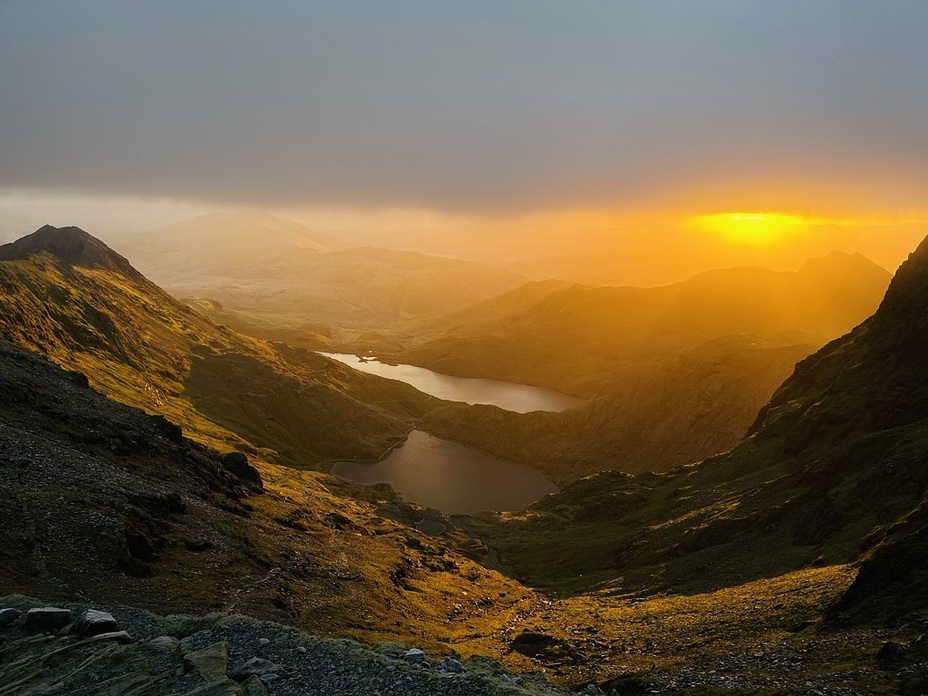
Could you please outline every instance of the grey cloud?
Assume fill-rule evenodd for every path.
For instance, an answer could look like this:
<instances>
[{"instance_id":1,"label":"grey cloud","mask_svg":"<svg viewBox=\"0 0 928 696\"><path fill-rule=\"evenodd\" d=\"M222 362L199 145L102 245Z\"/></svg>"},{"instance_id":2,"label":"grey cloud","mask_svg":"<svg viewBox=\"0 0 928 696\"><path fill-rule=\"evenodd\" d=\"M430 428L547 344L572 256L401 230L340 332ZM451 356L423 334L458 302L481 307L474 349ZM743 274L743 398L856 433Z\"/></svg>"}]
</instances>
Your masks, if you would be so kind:
<instances>
[{"instance_id":1,"label":"grey cloud","mask_svg":"<svg viewBox=\"0 0 928 696\"><path fill-rule=\"evenodd\" d=\"M828 0L596 1L360 2L32 2L6 0L0 14L0 187L75 187L90 191L180 196L268 205L317 203L398 204L480 211L558 205L600 205L718 180L802 176L860 183L872 179L928 184L928 75L923 28L928 25L928 4L917 0Z\"/></svg>"}]
</instances>

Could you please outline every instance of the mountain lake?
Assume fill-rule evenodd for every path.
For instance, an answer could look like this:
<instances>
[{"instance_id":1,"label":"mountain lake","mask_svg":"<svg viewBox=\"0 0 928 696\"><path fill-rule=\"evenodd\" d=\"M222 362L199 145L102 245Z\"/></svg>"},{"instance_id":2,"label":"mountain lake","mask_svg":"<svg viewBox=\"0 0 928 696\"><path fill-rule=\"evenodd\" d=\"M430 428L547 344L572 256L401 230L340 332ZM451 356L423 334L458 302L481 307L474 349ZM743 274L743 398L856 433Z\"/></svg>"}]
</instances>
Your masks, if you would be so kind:
<instances>
[{"instance_id":1,"label":"mountain lake","mask_svg":"<svg viewBox=\"0 0 928 696\"><path fill-rule=\"evenodd\" d=\"M403 444L379 461L338 461L330 471L335 475L365 484L387 482L407 501L438 509L445 514L470 514L482 511L502 511L522 509L547 494L560 490L538 471L497 458L459 444L435 437L423 431L412 430Z\"/></svg>"},{"instance_id":2,"label":"mountain lake","mask_svg":"<svg viewBox=\"0 0 928 696\"><path fill-rule=\"evenodd\" d=\"M503 409L521 413L536 411L558 412L580 405L584 400L579 397L544 388L488 379L458 377L435 372L424 368L404 364L392 365L350 354L320 352L320 354L348 365L360 371L404 382L427 394L446 400L477 404L495 405Z\"/></svg>"}]
</instances>

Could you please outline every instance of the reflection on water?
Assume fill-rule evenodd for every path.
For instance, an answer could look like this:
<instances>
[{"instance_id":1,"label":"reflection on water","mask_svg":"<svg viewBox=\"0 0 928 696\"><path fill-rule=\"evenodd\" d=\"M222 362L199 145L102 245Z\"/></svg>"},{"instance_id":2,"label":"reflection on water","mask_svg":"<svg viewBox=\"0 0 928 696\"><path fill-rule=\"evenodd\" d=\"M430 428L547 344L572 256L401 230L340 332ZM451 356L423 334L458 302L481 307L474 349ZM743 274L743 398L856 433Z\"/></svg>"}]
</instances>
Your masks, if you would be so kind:
<instances>
[{"instance_id":1,"label":"reflection on water","mask_svg":"<svg viewBox=\"0 0 928 696\"><path fill-rule=\"evenodd\" d=\"M434 372L424 368L408 365L389 365L372 360L362 359L352 354L320 353L326 356L344 363L358 370L407 383L423 392L446 400L464 402L472 404L490 404L513 412L548 411L559 412L579 405L584 401L578 397L543 388L495 380L457 377Z\"/></svg>"},{"instance_id":2,"label":"reflection on water","mask_svg":"<svg viewBox=\"0 0 928 696\"><path fill-rule=\"evenodd\" d=\"M470 514L485 510L494 511L519 510L549 493L557 492L558 488L537 471L490 456L459 444L440 439L418 430L413 430L403 445L378 462L337 462L332 468L332 474L363 483L388 482L405 500L438 509L447 514Z\"/></svg>"}]
</instances>

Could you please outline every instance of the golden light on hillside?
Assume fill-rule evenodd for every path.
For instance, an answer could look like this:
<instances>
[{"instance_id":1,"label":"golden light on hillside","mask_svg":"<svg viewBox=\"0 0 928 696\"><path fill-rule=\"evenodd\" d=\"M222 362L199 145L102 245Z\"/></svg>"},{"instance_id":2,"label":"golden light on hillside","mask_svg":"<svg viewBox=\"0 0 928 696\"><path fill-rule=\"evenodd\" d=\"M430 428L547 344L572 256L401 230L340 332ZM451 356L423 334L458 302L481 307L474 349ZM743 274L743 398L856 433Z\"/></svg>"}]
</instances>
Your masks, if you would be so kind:
<instances>
[{"instance_id":1,"label":"golden light on hillside","mask_svg":"<svg viewBox=\"0 0 928 696\"><path fill-rule=\"evenodd\" d=\"M798 215L767 212L731 212L697 216L692 222L698 229L723 235L732 241L753 244L767 244L777 241L788 234L801 232L814 221Z\"/></svg>"}]
</instances>

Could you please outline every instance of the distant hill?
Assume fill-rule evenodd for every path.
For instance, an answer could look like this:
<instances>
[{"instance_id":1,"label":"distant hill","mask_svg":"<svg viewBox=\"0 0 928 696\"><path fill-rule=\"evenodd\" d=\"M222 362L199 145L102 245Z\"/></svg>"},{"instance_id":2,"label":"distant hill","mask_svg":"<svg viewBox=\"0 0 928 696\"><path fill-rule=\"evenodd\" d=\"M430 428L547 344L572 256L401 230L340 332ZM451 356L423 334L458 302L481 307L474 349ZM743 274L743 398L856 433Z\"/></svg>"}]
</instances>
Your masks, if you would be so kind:
<instances>
[{"instance_id":1,"label":"distant hill","mask_svg":"<svg viewBox=\"0 0 928 696\"><path fill-rule=\"evenodd\" d=\"M438 336L389 357L450 374L492 378L539 385L588 396L602 394L617 366L661 360L727 334L749 334L769 339L791 332L801 339L793 342L821 344L849 330L874 311L889 281L890 274L861 255L836 252L827 257L807 262L798 272L774 272L754 267L711 271L674 285L649 289L542 285L528 303L524 289L498 297L474 307L419 325L421 336Z\"/></svg>"},{"instance_id":2,"label":"distant hill","mask_svg":"<svg viewBox=\"0 0 928 696\"><path fill-rule=\"evenodd\" d=\"M219 214L206 216L141 235L125 243L121 250L149 277L177 297L212 298L232 311L243 313L257 326L267 323L288 329L307 323L319 323L352 331L379 330L403 321L450 312L508 291L525 282L524 276L477 262L372 247L350 248L346 244L292 222L258 214Z\"/></svg>"},{"instance_id":3,"label":"distant hill","mask_svg":"<svg viewBox=\"0 0 928 696\"><path fill-rule=\"evenodd\" d=\"M519 578L570 593L589 588L616 593L697 592L782 575L803 568L862 563L857 581L833 610L831 621L892 620L928 612L928 595L922 589L928 570L923 552L928 536L925 512L928 487L928 373L928 239L899 270L874 316L803 361L759 414L749 436L729 453L661 475L630 476L607 471L581 480L523 513L484 516L468 521L493 544Z\"/></svg>"},{"instance_id":4,"label":"distant hill","mask_svg":"<svg viewBox=\"0 0 928 696\"><path fill-rule=\"evenodd\" d=\"M101 241L85 233L77 227L56 228L50 225L45 225L34 233L0 246L0 261L11 261L24 260L35 254L45 252L64 265L103 269L118 272L137 281L142 279L140 273L134 269L126 259L110 249Z\"/></svg>"},{"instance_id":5,"label":"distant hill","mask_svg":"<svg viewBox=\"0 0 928 696\"><path fill-rule=\"evenodd\" d=\"M94 387L117 400L172 418L204 443L238 445L241 440L277 450L283 461L294 466L310 466L324 459L343 457L376 457L405 434L413 418L433 407L433 401L406 385L361 374L307 351L273 346L214 325L146 279L123 258L80 229L46 227L16 242L0 247L0 273L0 336L22 347L42 354L64 367L84 373Z\"/></svg>"}]
</instances>

